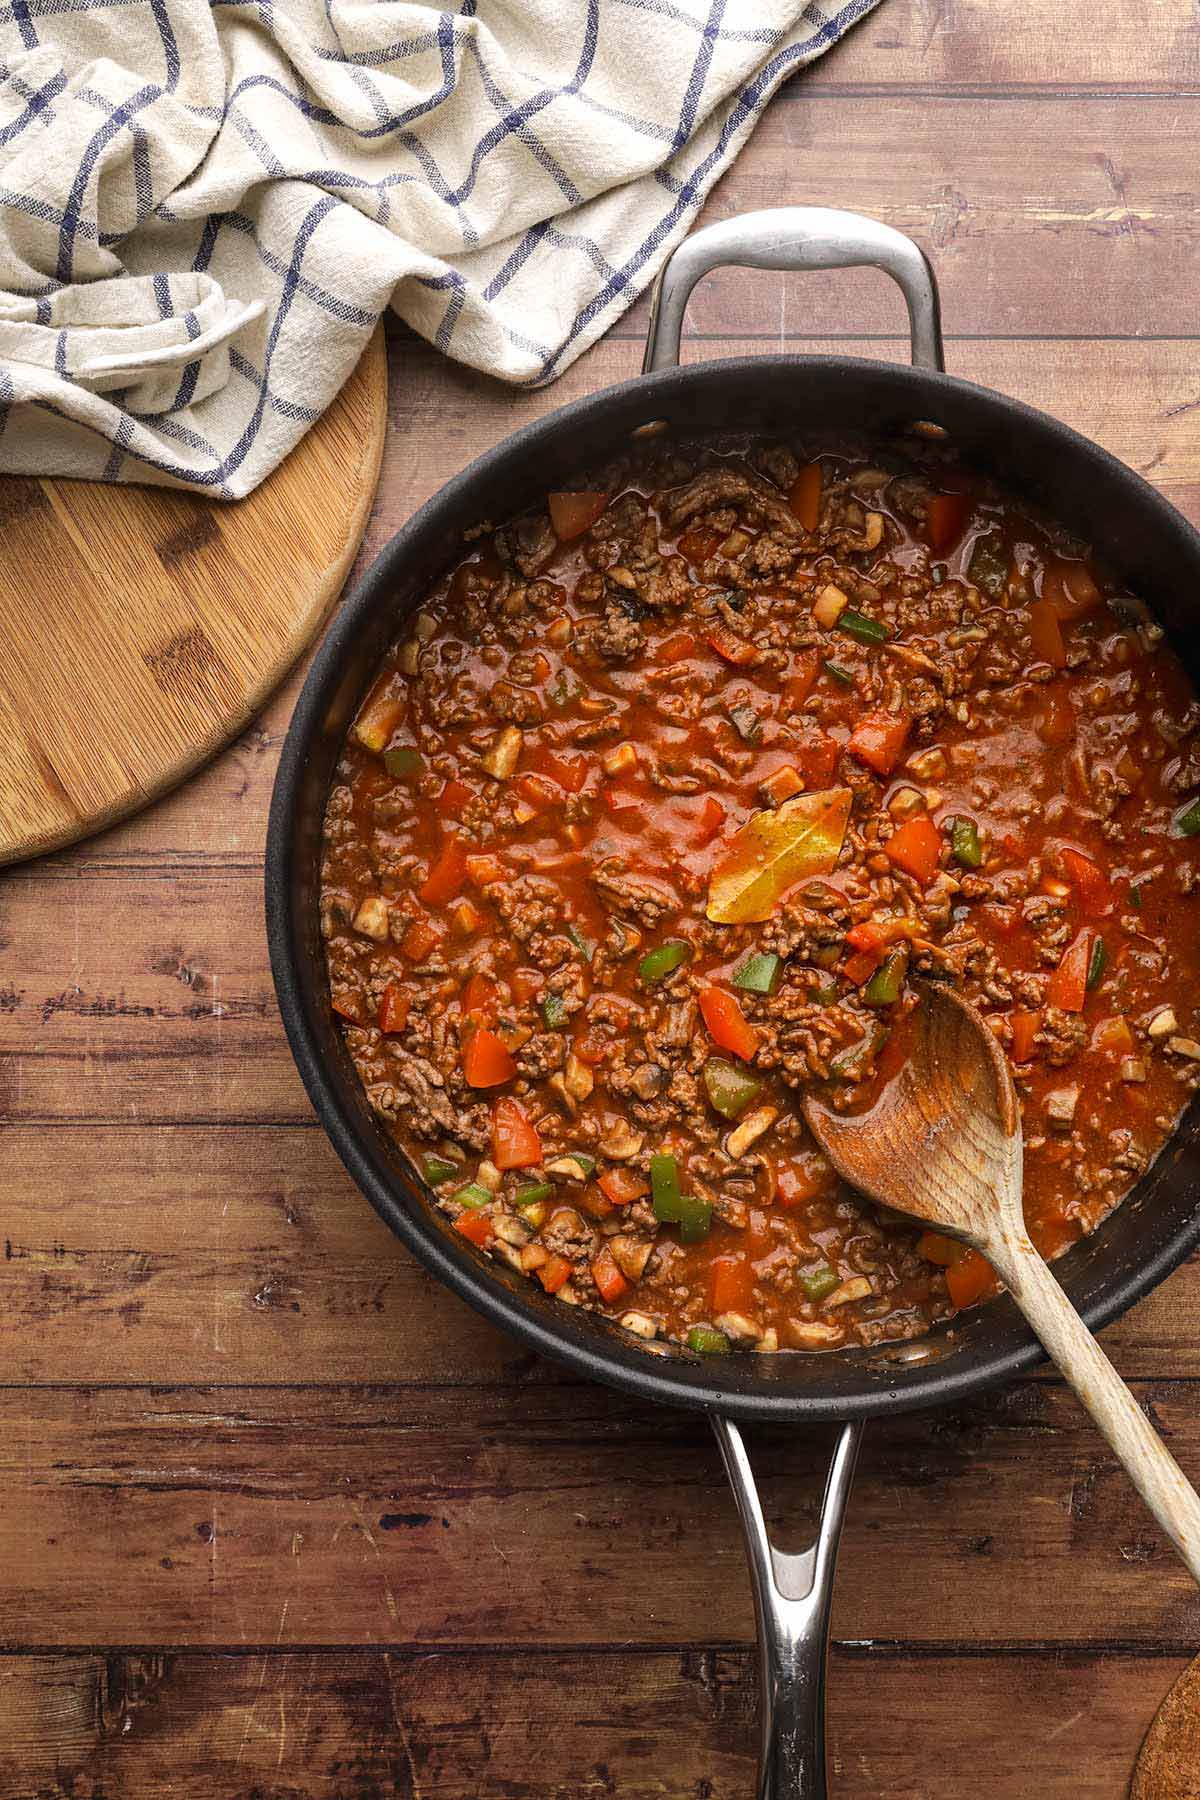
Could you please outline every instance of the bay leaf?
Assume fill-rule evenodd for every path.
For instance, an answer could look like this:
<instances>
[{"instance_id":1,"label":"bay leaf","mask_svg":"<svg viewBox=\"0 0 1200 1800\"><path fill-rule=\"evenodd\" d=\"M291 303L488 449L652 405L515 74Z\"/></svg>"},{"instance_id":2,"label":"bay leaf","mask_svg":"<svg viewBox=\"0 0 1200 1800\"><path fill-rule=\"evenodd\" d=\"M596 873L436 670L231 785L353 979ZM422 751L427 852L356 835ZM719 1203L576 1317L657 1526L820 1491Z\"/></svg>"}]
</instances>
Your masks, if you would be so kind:
<instances>
[{"instance_id":1,"label":"bay leaf","mask_svg":"<svg viewBox=\"0 0 1200 1800\"><path fill-rule=\"evenodd\" d=\"M774 914L787 891L801 879L830 873L838 862L852 803L851 791L844 787L797 795L777 808L758 811L750 817L729 842L711 871L707 901L707 916L712 922L733 924L765 921Z\"/></svg>"}]
</instances>

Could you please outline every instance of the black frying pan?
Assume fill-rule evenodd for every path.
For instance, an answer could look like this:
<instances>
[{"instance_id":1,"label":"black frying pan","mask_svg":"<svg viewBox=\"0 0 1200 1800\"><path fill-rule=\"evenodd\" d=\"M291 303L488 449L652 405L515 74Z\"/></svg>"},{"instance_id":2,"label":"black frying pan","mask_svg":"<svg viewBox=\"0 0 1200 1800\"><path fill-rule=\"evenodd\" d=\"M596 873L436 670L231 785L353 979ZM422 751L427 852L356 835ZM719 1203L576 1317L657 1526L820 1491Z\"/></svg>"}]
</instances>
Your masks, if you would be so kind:
<instances>
[{"instance_id":1,"label":"black frying pan","mask_svg":"<svg viewBox=\"0 0 1200 1800\"><path fill-rule=\"evenodd\" d=\"M422 1183L371 1114L330 1008L318 920L319 851L325 799L345 731L408 611L462 553L465 533L484 519L505 520L606 459L645 424L660 420L681 437L734 430L830 430L883 444L927 421L973 464L1077 533L1152 606L1195 678L1200 677L1200 535L1145 481L1069 427L1008 397L943 374L937 292L932 272L917 246L890 228L849 213L808 208L760 212L709 227L684 241L659 277L643 375L572 404L511 436L452 480L391 540L342 607L308 675L284 745L271 808L266 860L266 913L273 971L283 1020L308 1094L347 1168L392 1231L449 1287L537 1352L643 1399L706 1410L713 1422L745 1527L760 1629L763 1737L758 1800L824 1795L823 1702L824 1659L837 1541L864 1419L964 1399L1033 1367L1041 1350L1008 1298L997 1299L916 1342L874 1350L702 1358L678 1346L637 1341L591 1312L560 1306L527 1280L468 1246L433 1207ZM773 355L678 368L680 326L690 289L705 272L726 263L794 270L862 265L884 268L898 283L909 305L913 368L852 358ZM1166 1149L1117 1213L1055 1265L1068 1294L1093 1330L1116 1317L1174 1269L1200 1239L1200 1103L1194 1103ZM819 1539L804 1555L784 1555L770 1545L738 1423L757 1420L843 1426L829 1475Z\"/></svg>"}]
</instances>

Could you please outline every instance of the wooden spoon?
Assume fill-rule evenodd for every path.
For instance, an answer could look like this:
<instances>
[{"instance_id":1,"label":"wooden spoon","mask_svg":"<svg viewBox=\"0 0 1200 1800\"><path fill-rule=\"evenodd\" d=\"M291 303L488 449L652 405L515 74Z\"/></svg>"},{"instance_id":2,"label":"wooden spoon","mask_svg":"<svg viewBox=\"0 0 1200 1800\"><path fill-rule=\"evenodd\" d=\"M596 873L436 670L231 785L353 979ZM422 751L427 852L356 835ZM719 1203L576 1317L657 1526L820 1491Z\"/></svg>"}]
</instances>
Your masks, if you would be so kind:
<instances>
[{"instance_id":1,"label":"wooden spoon","mask_svg":"<svg viewBox=\"0 0 1200 1800\"><path fill-rule=\"evenodd\" d=\"M803 1097L803 1112L809 1127L839 1174L865 1196L971 1246L988 1259L1068 1383L1073 1387L1195 1579L1200 1584L1200 1499L1049 1271L1027 1234L1022 1210L1023 1156L1020 1114L1006 1057L977 1011L946 986L922 982L910 1058L868 1112L837 1114L814 1092Z\"/></svg>"}]
</instances>

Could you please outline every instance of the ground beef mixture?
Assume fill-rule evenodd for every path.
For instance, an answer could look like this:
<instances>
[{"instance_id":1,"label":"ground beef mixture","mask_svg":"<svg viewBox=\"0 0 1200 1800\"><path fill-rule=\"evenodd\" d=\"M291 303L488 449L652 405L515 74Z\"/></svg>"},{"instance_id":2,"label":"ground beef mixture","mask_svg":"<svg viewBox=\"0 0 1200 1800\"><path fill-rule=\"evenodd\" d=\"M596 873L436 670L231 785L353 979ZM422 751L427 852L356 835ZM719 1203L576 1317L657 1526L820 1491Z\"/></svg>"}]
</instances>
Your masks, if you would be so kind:
<instances>
[{"instance_id":1,"label":"ground beef mixture","mask_svg":"<svg viewBox=\"0 0 1200 1800\"><path fill-rule=\"evenodd\" d=\"M1143 607L1104 578L1081 546L929 447L901 460L735 444L678 450L653 445L517 522L484 533L414 615L350 730L328 802L322 900L331 997L370 1102L460 1233L571 1304L602 1310L639 1337L680 1339L697 1351L812 1349L908 1338L995 1289L982 1258L873 1209L839 1184L801 1124L796 1092L815 1080L853 1108L895 1067L914 974L953 982L981 1008L1013 1063L1025 1121L1027 1222L1047 1256L1094 1228L1163 1145L1199 1076L1200 703Z\"/></svg>"}]
</instances>

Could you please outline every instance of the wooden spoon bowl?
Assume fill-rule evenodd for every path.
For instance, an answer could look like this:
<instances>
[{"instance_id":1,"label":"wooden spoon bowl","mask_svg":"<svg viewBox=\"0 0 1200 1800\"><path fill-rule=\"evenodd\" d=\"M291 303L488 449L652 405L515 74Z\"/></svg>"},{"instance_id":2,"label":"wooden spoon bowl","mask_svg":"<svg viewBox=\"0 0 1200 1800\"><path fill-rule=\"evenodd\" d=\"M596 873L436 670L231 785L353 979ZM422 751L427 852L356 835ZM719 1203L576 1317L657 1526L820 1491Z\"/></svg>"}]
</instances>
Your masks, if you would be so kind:
<instances>
[{"instance_id":1,"label":"wooden spoon bowl","mask_svg":"<svg viewBox=\"0 0 1200 1800\"><path fill-rule=\"evenodd\" d=\"M1005 1055L976 1009L945 985L922 982L908 1059L868 1110L857 1114L837 1113L817 1091L803 1097L803 1113L813 1134L843 1180L874 1201L973 1247L990 1261L1054 1362L1082 1400L1196 1580L1200 1584L1200 1500L1049 1271L1026 1232L1022 1206L1023 1154L1019 1105Z\"/></svg>"}]
</instances>

